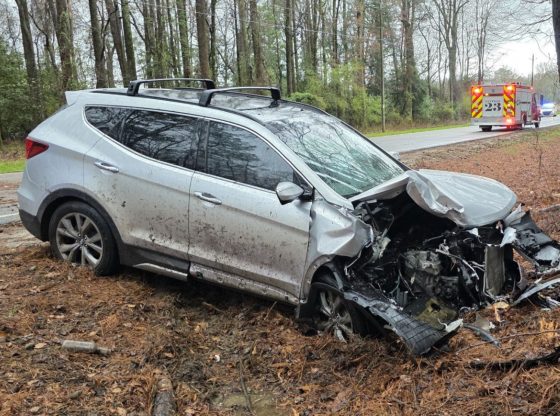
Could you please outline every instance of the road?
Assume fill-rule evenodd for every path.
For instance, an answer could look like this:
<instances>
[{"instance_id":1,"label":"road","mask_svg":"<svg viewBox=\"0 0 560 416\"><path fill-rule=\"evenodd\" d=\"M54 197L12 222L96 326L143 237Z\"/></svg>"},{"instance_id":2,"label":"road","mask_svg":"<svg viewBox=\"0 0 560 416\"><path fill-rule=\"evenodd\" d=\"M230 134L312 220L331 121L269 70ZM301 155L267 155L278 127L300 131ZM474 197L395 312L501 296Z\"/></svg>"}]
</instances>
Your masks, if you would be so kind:
<instances>
[{"instance_id":1,"label":"road","mask_svg":"<svg viewBox=\"0 0 560 416\"><path fill-rule=\"evenodd\" d=\"M22 174L20 173L8 173L6 174L0 174L0 225L12 222L19 220L19 216L18 212L16 190L21 180Z\"/></svg>"},{"instance_id":2,"label":"road","mask_svg":"<svg viewBox=\"0 0 560 416\"><path fill-rule=\"evenodd\" d=\"M490 132L483 132L477 127L470 126L466 127L462 127L413 133L392 135L372 138L372 141L387 151L402 153L417 150L459 143L469 141L485 139L506 134L511 133L511 130L503 129L494 129ZM560 125L560 117L544 118L541 123L542 128L548 127L556 125ZM526 130L530 130L534 127L525 127Z\"/></svg>"}]
</instances>

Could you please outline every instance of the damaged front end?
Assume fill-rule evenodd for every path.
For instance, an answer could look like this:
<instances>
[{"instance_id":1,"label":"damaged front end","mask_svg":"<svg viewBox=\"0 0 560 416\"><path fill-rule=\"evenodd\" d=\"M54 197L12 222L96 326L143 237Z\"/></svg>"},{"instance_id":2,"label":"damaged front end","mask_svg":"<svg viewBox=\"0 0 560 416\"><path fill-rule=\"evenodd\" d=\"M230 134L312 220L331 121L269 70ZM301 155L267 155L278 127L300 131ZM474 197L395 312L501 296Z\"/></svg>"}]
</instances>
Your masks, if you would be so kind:
<instances>
[{"instance_id":1,"label":"damaged front end","mask_svg":"<svg viewBox=\"0 0 560 416\"><path fill-rule=\"evenodd\" d=\"M547 276L560 270L560 245L545 234L522 208L511 211L516 198L508 188L497 182L473 176L429 171L408 171L404 177L352 199L355 208L353 212L344 216L371 228L371 237L366 242L362 231L360 236L361 248L358 254L350 258L347 252L337 257L341 288L347 301L359 306L360 310L378 327L387 328L397 334L413 354L423 354L455 333L462 326L461 311L480 307L499 300L514 301L522 296L528 284L524 272L514 258L514 250L534 265L534 276ZM312 239L327 240L321 229L312 223Z\"/></svg>"}]
</instances>

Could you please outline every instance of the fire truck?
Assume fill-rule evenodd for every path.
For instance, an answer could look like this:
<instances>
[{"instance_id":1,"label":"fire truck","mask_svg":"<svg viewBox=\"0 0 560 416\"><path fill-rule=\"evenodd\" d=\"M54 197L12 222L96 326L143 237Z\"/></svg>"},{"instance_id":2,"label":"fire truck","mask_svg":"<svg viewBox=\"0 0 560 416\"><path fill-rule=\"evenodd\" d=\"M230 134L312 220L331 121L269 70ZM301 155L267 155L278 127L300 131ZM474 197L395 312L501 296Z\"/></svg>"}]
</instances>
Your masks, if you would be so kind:
<instances>
[{"instance_id":1,"label":"fire truck","mask_svg":"<svg viewBox=\"0 0 560 416\"><path fill-rule=\"evenodd\" d=\"M472 125L480 127L482 131L489 131L494 127L504 127L514 129L519 129L527 125L534 125L537 129L540 124L540 113L536 95L533 89L533 87L516 83L508 83L506 84L476 85L471 87L471 109Z\"/></svg>"}]
</instances>

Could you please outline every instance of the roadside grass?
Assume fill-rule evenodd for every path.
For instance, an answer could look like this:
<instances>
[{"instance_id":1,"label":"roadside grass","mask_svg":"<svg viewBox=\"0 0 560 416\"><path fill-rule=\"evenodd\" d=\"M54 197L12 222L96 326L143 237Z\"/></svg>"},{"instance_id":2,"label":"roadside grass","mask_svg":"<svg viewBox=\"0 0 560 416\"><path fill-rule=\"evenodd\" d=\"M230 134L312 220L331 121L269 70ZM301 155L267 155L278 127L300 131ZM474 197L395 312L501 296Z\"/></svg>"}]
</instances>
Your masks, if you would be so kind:
<instances>
[{"instance_id":1,"label":"roadside grass","mask_svg":"<svg viewBox=\"0 0 560 416\"><path fill-rule=\"evenodd\" d=\"M17 141L12 141L10 142L5 142L0 145L0 174L4 173L19 172L24 170L25 164L25 147L23 142Z\"/></svg>"},{"instance_id":2,"label":"roadside grass","mask_svg":"<svg viewBox=\"0 0 560 416\"><path fill-rule=\"evenodd\" d=\"M395 135L412 133L441 130L453 128L466 127L470 126L470 123L461 123L459 124L453 124L437 126L425 127L412 128L406 129L391 129L384 132L375 131L371 132L366 132L365 135L370 138L391 135Z\"/></svg>"},{"instance_id":3,"label":"roadside grass","mask_svg":"<svg viewBox=\"0 0 560 416\"><path fill-rule=\"evenodd\" d=\"M25 159L21 160L9 161L0 160L0 174L6 173L19 172L23 171L25 166Z\"/></svg>"}]
</instances>

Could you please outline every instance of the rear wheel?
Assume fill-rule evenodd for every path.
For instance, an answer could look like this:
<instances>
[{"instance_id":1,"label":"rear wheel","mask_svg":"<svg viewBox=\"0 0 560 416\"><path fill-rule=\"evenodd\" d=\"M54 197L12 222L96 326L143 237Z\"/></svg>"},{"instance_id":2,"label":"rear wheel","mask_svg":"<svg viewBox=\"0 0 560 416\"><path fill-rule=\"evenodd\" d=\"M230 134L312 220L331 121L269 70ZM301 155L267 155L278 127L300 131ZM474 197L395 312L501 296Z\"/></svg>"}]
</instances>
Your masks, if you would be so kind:
<instances>
[{"instance_id":1,"label":"rear wheel","mask_svg":"<svg viewBox=\"0 0 560 416\"><path fill-rule=\"evenodd\" d=\"M72 201L63 204L55 210L50 220L49 227L49 239L53 254L60 259L76 264L91 267L97 275L108 275L114 273L118 266L118 259L116 245L108 224L98 212L88 204L78 201Z\"/></svg>"},{"instance_id":2,"label":"rear wheel","mask_svg":"<svg viewBox=\"0 0 560 416\"><path fill-rule=\"evenodd\" d=\"M315 295L315 300L313 312L313 322L317 330L333 335L338 339L345 342L350 340L354 332L363 335L367 334L367 324L364 318L353 304L344 298L344 294L338 287L336 280L331 274L327 272L319 276L312 285L312 290Z\"/></svg>"},{"instance_id":3,"label":"rear wheel","mask_svg":"<svg viewBox=\"0 0 560 416\"><path fill-rule=\"evenodd\" d=\"M482 126L480 127L483 132L488 132L492 130L492 126Z\"/></svg>"}]
</instances>

